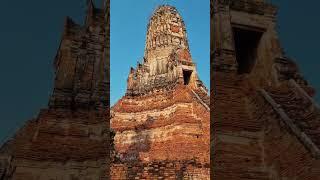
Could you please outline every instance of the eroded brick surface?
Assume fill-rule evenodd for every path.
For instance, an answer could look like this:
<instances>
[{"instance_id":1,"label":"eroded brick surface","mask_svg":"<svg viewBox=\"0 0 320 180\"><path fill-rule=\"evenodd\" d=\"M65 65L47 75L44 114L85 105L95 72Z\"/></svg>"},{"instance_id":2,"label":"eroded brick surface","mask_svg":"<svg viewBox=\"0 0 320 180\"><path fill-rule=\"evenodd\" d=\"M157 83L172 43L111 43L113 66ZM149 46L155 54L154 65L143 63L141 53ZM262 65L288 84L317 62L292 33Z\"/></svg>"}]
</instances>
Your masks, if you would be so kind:
<instances>
[{"instance_id":1,"label":"eroded brick surface","mask_svg":"<svg viewBox=\"0 0 320 180\"><path fill-rule=\"evenodd\" d=\"M213 179L230 179L234 180L253 179L300 179L319 179L319 139L320 113L319 108L310 96L314 94L313 88L308 85L299 72L296 64L284 54L279 42L275 24L277 8L262 0L235 0L227 1L213 0L212 5L212 33L214 37L210 44L214 47L212 64L213 72L211 76L215 83L211 91L212 106L211 121L211 136L213 140L211 146L211 167Z\"/></svg>"},{"instance_id":2,"label":"eroded brick surface","mask_svg":"<svg viewBox=\"0 0 320 180\"><path fill-rule=\"evenodd\" d=\"M209 97L206 89L198 77L196 69L191 57L186 35L186 31L182 18L174 7L168 6L160 6L154 13L148 25L146 47L144 59L142 63L138 65L136 69L132 68L129 75L126 95L119 100L111 109L111 126L115 133L114 141L116 154L111 170L112 179L209 179L210 143Z\"/></svg>"},{"instance_id":3,"label":"eroded brick surface","mask_svg":"<svg viewBox=\"0 0 320 180\"><path fill-rule=\"evenodd\" d=\"M53 93L49 101L48 108L42 109L36 118L29 121L16 133L12 139L5 143L0 152L0 179L29 180L51 180L55 179L68 180L89 180L106 179L107 164L109 159L108 149L109 135L109 129L107 121L109 118L109 103L108 105L109 94L107 90L109 85L108 68L108 41L106 44L106 36L108 16L107 11L95 8L92 2L89 2L87 17L84 25L75 24L70 18L66 18L63 36L54 62L55 72L55 80Z\"/></svg>"}]
</instances>

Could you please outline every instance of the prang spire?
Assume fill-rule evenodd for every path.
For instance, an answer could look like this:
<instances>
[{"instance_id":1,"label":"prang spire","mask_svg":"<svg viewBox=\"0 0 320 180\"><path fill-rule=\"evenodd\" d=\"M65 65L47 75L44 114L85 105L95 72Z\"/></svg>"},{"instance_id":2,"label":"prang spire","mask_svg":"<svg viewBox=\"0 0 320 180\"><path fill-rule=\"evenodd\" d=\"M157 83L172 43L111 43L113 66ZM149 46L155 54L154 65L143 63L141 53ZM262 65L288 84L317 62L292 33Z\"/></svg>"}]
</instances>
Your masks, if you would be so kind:
<instances>
[{"instance_id":1,"label":"prang spire","mask_svg":"<svg viewBox=\"0 0 320 180\"><path fill-rule=\"evenodd\" d=\"M177 48L181 48L189 50L186 30L184 22L182 18L175 7L167 5L162 5L157 8L150 19L148 26L146 41L145 57L148 61L154 59L154 56L161 57L168 56L172 50Z\"/></svg>"},{"instance_id":2,"label":"prang spire","mask_svg":"<svg viewBox=\"0 0 320 180\"><path fill-rule=\"evenodd\" d=\"M174 87L179 84L185 85L191 88L196 88L203 87L202 83L198 78L195 64L193 63L189 48L187 37L186 28L183 20L176 8L168 5L162 5L157 8L150 19L147 29L145 52L142 64L138 64L136 69L131 69L128 77L127 88L127 95L135 95L148 93L154 90L169 89Z\"/></svg>"}]
</instances>

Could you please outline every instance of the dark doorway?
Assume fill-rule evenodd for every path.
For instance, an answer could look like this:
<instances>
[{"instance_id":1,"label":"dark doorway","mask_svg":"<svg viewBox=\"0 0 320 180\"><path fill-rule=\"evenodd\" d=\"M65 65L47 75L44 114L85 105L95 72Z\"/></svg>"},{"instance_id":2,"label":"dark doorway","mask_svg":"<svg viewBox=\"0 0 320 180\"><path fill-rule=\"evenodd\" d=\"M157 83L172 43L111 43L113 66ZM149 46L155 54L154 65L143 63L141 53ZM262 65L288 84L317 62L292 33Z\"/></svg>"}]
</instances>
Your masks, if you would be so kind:
<instances>
[{"instance_id":1,"label":"dark doorway","mask_svg":"<svg viewBox=\"0 0 320 180\"><path fill-rule=\"evenodd\" d=\"M190 79L192 72L191 70L183 70L184 85L188 85L190 81Z\"/></svg>"},{"instance_id":2,"label":"dark doorway","mask_svg":"<svg viewBox=\"0 0 320 180\"><path fill-rule=\"evenodd\" d=\"M244 29L238 28L233 28L234 38L235 43L236 57L238 65L238 73L241 74L246 73L250 73L256 62L257 54L257 50L262 34L262 32L258 31Z\"/></svg>"}]
</instances>

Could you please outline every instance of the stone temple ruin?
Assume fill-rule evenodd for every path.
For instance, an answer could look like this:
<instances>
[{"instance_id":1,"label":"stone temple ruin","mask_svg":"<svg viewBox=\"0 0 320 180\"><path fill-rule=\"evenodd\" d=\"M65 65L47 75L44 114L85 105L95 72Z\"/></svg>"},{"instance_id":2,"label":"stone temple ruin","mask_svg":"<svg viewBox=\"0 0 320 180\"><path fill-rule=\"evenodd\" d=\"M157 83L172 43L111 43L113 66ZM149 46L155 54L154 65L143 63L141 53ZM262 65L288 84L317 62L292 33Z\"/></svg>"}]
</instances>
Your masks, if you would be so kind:
<instances>
[{"instance_id":1,"label":"stone temple ruin","mask_svg":"<svg viewBox=\"0 0 320 180\"><path fill-rule=\"evenodd\" d=\"M284 54L277 37L276 26L277 8L263 0L211 0L211 48L211 76L212 84L209 98L206 88L199 78L189 48L185 26L182 18L174 7L165 5L156 9L148 25L144 59L135 69L131 67L128 78L126 94L109 110L109 2L105 1L104 10L96 8L90 0L85 25L78 25L69 18L66 19L63 35L54 63L56 74L54 89L47 108L41 110L36 118L28 121L15 135L0 148L0 180L31 180L86 180L109 179L109 163L111 179L210 179L225 180L292 180L318 180L320 176L320 107L313 101L314 90L301 75L296 64ZM110 128L108 122L111 116L111 129L114 133L111 149L109 144Z\"/></svg>"},{"instance_id":2,"label":"stone temple ruin","mask_svg":"<svg viewBox=\"0 0 320 180\"><path fill-rule=\"evenodd\" d=\"M286 179L313 180L320 179L320 111L319 107L312 98L314 91L302 77L295 63L283 53L276 33L276 20L277 8L263 0L211 0L211 20L213 37L211 41L212 52L211 71L211 78L214 83L211 89L211 161L212 179L240 180L245 179L282 180Z\"/></svg>"},{"instance_id":3,"label":"stone temple ruin","mask_svg":"<svg viewBox=\"0 0 320 180\"><path fill-rule=\"evenodd\" d=\"M108 59L109 39L106 35L109 30L109 12L102 9L95 8L91 0L89 1L88 10L84 25L79 25L75 23L68 17L65 22L64 30L58 51L54 61L55 75L55 80L53 93L49 101L48 108L41 110L38 116L34 119L27 121L25 125L7 142L0 148L0 179L3 180L11 179L16 180L87 180L107 179L109 154L108 148L109 136L109 129L107 121L109 117L109 70ZM107 1L104 9L108 9Z\"/></svg>"},{"instance_id":4,"label":"stone temple ruin","mask_svg":"<svg viewBox=\"0 0 320 180\"><path fill-rule=\"evenodd\" d=\"M115 132L114 142L116 153L111 169L111 179L209 179L210 141L209 97L206 88L198 77L195 64L192 60L187 38L186 29L182 18L174 7L165 5L156 9L148 24L145 51L143 62L137 65L136 69L131 68L128 78L126 95L119 100L111 109L111 127Z\"/></svg>"}]
</instances>

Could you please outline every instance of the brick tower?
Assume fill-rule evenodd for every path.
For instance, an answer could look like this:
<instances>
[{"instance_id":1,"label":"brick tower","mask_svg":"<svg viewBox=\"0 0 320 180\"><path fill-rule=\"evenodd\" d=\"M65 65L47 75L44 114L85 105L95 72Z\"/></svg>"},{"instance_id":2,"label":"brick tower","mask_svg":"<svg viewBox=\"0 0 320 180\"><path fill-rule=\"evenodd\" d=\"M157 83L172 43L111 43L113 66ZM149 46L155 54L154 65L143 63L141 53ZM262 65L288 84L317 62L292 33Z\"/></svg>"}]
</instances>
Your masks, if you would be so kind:
<instances>
[{"instance_id":1,"label":"brick tower","mask_svg":"<svg viewBox=\"0 0 320 180\"><path fill-rule=\"evenodd\" d=\"M38 116L34 119L27 121L25 125L15 134L13 138L3 145L0 150L0 179L29 180L47 180L51 179L72 180L78 179L95 180L105 178L107 169L106 162L109 156L108 152L109 130L107 121L109 117L109 97L108 90L109 83L108 62L108 58L106 35L108 20L108 13L102 9L95 8L93 3L89 0L88 11L84 25L79 25L73 22L70 18L66 18L63 35L54 61L55 75L55 80L53 93L49 101L48 108L41 110Z\"/></svg>"},{"instance_id":2,"label":"brick tower","mask_svg":"<svg viewBox=\"0 0 320 180\"><path fill-rule=\"evenodd\" d=\"M210 139L209 98L207 91L202 82L198 77L195 65L190 54L185 25L177 10L173 6L163 5L156 9L148 24L144 57L135 69L131 68L128 78L126 94L111 108L111 127L115 132L114 142L117 155L111 169L112 179L155 179L162 178L167 179L171 178L176 179L186 178L203 179L209 179L209 150Z\"/></svg>"},{"instance_id":3,"label":"brick tower","mask_svg":"<svg viewBox=\"0 0 320 180\"><path fill-rule=\"evenodd\" d=\"M212 106L212 150L211 158L213 179L239 180L250 179L276 180L285 179L319 179L320 173L319 154L320 140L320 115L319 107L310 96L314 94L313 90L302 77L295 63L282 52L276 30L276 7L262 0L212 0L212 28L214 37L210 43L214 49L211 55L213 57L211 65L213 71L211 79L215 80L211 90Z\"/></svg>"}]
</instances>

